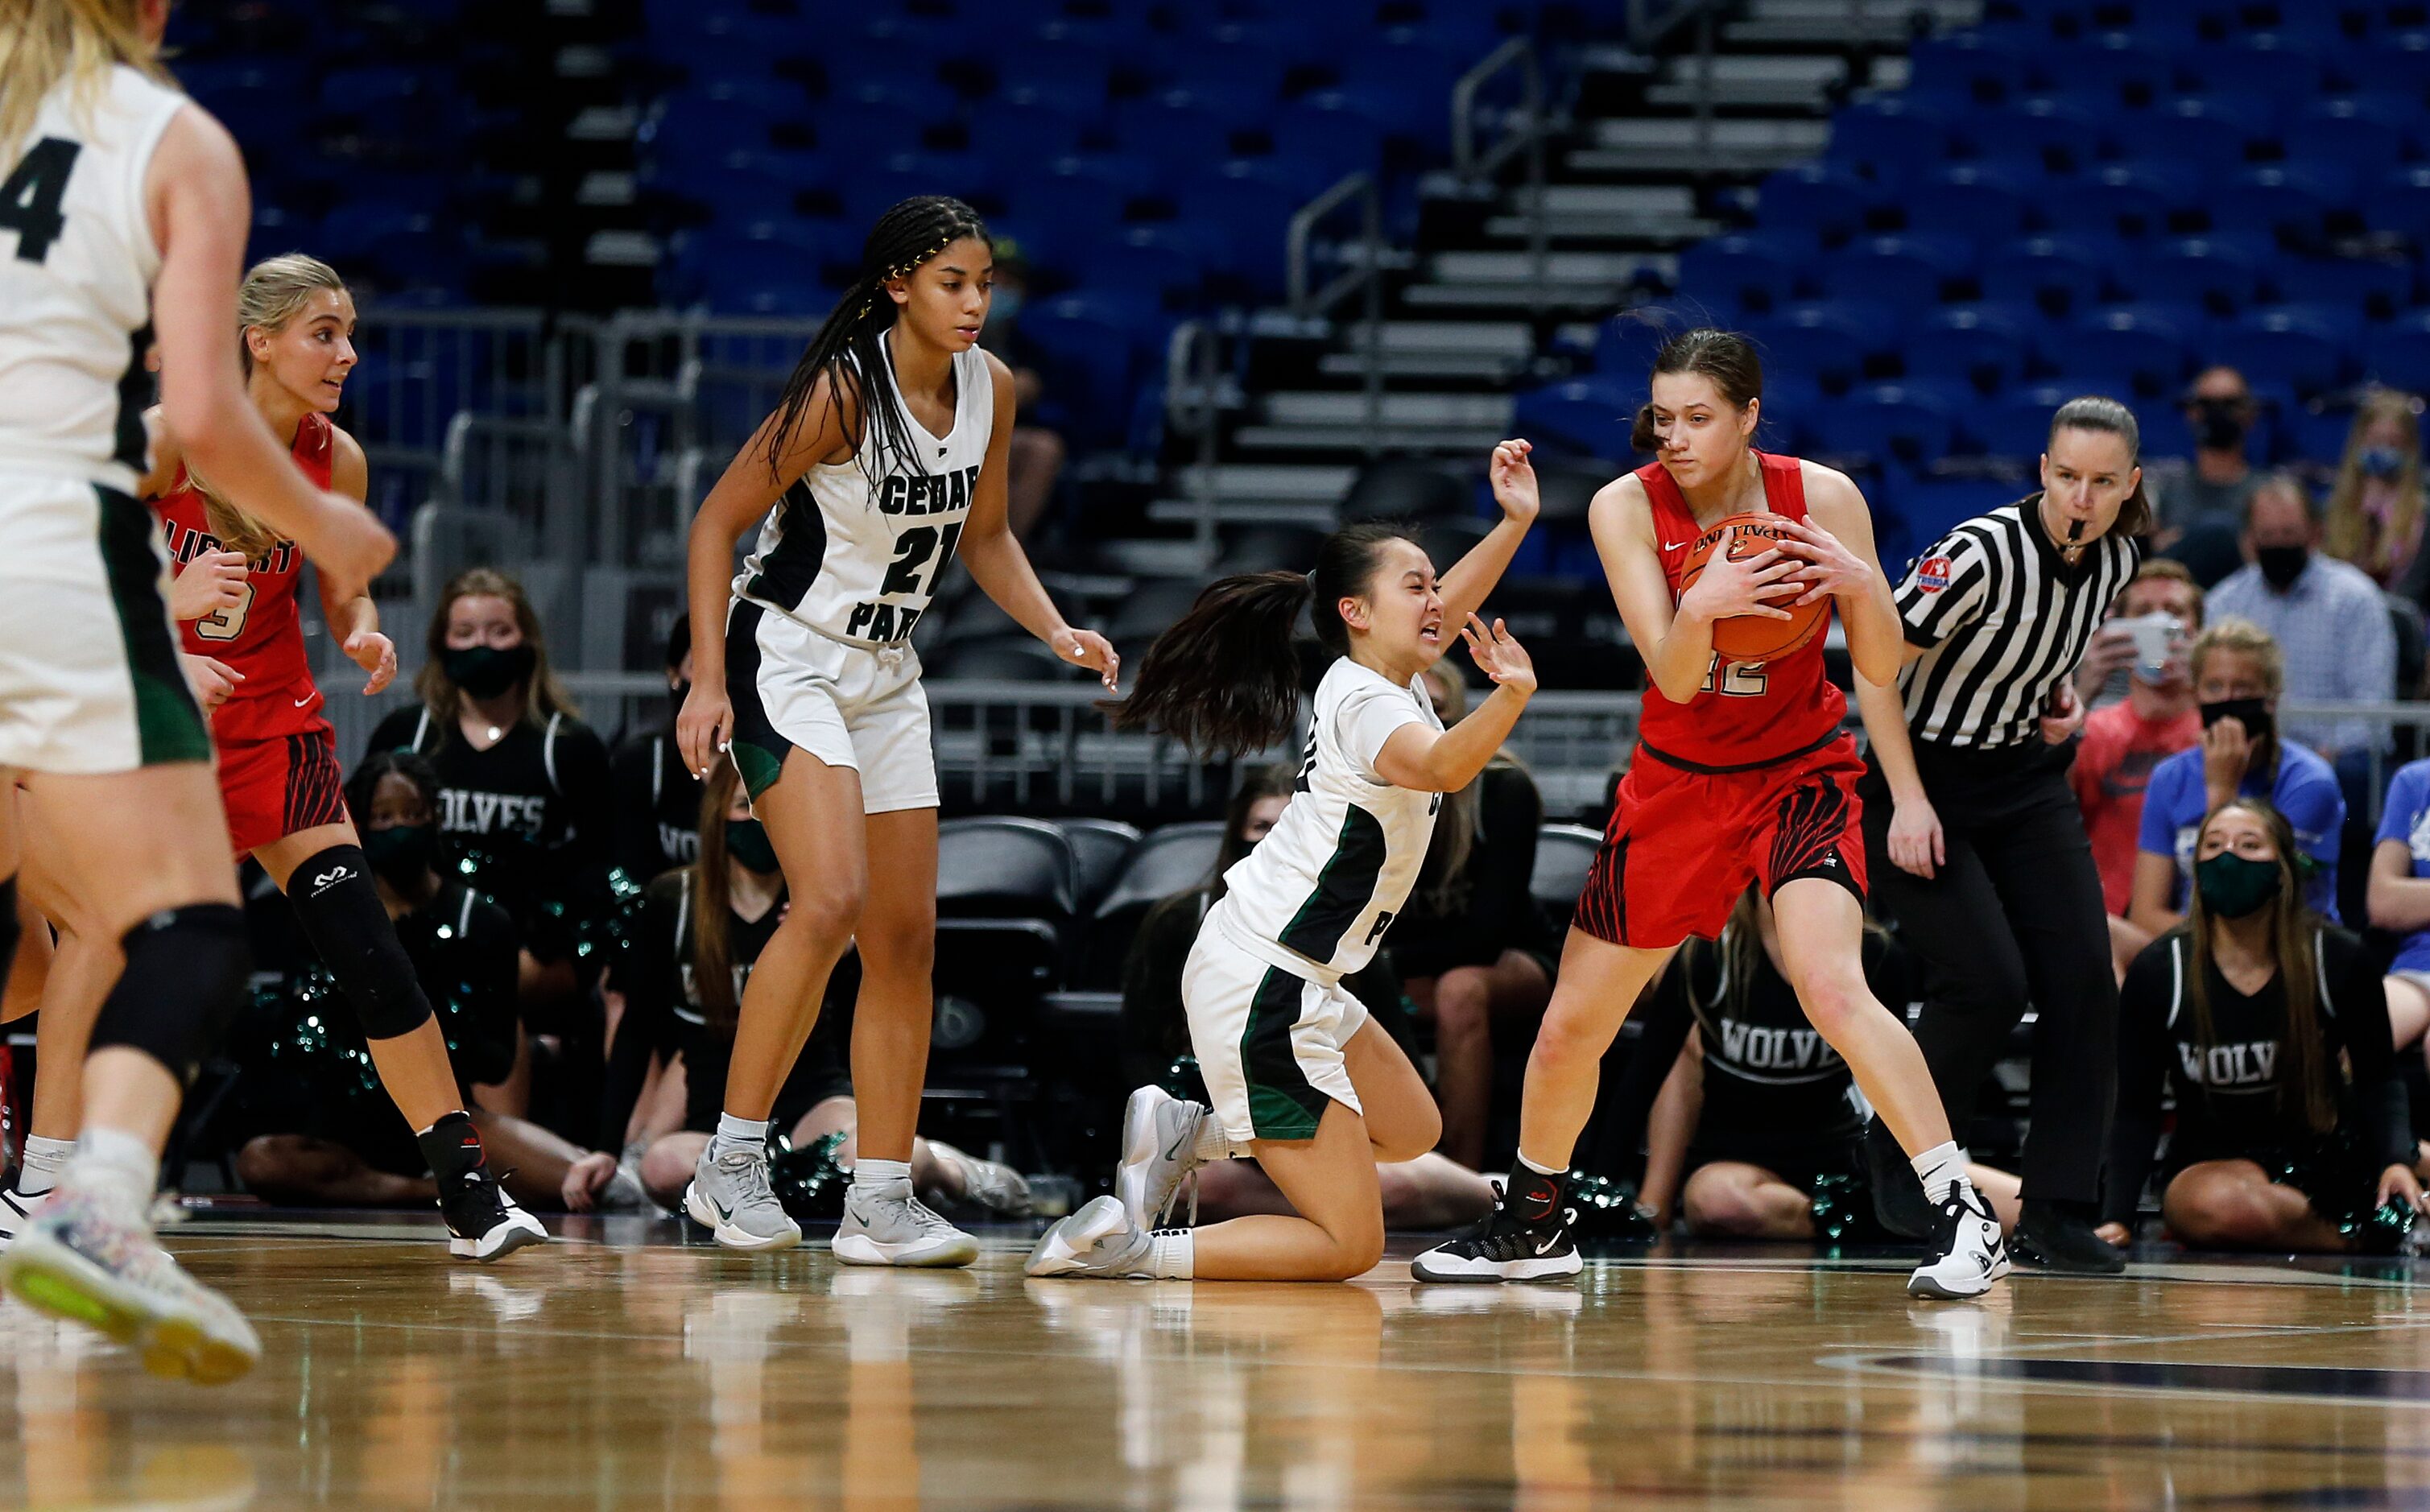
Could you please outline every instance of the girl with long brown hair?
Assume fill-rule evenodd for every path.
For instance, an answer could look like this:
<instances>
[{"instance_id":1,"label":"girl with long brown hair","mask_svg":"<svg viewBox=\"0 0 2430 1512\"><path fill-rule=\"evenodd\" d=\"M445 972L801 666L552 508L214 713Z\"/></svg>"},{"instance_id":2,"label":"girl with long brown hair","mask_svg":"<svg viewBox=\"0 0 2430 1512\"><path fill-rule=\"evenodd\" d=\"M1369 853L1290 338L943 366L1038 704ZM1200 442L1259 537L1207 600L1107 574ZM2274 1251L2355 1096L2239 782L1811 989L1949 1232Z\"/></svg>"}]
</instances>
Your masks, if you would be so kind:
<instances>
[{"instance_id":1,"label":"girl with long brown hair","mask_svg":"<svg viewBox=\"0 0 2430 1512\"><path fill-rule=\"evenodd\" d=\"M194 1069L243 1000L250 962L206 727L183 676L158 585L163 565L152 523L133 492L149 463L140 405L145 352L158 341L163 410L194 466L321 567L334 598L351 601L393 555L394 540L354 502L311 486L248 401L232 342L249 200L241 159L225 129L176 91L159 57L168 0L0 0L0 168L10 212L0 235L0 532L11 544L0 562L0 778L21 773L31 809L76 839L47 862L125 960L96 1017L86 1061L79 1149L41 1213L0 1257L0 1281L23 1299L139 1345L145 1367L164 1374L225 1381L251 1368L260 1343L235 1308L188 1277L155 1239L148 1216L161 1150ZM0 806L0 961L14 952L15 814Z\"/></svg>"},{"instance_id":2,"label":"girl with long brown hair","mask_svg":"<svg viewBox=\"0 0 2430 1512\"><path fill-rule=\"evenodd\" d=\"M2118 1101L2105 1182L2104 1238L2126 1243L2157 1138L2163 1084L2175 1091L2176 1123L2162 1178L2162 1213L2170 1230L2188 1246L2287 1251L2346 1251L2374 1232L2373 1211L2396 1204L2405 1223L2422 1206L2406 1094L2395 1069L2385 990L2359 941L2306 907L2300 881L2302 856L2288 820L2261 799L2238 796L2216 807L2200 827L2187 922L2139 955L2122 990Z\"/></svg>"}]
</instances>

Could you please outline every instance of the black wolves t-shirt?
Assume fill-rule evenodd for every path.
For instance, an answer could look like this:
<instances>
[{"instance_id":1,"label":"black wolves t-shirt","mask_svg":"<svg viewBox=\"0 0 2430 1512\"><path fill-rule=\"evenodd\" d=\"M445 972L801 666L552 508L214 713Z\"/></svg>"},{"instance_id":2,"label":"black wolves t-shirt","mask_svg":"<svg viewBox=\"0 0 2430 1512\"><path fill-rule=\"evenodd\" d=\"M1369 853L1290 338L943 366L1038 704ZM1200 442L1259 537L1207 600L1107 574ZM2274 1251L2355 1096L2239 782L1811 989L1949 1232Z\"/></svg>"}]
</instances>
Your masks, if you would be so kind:
<instances>
[{"instance_id":1,"label":"black wolves t-shirt","mask_svg":"<svg viewBox=\"0 0 2430 1512\"><path fill-rule=\"evenodd\" d=\"M634 884L644 886L665 872L692 863L698 856L698 822L704 785L685 767L672 731L654 730L626 738L610 758L613 815L613 861Z\"/></svg>"}]
</instances>

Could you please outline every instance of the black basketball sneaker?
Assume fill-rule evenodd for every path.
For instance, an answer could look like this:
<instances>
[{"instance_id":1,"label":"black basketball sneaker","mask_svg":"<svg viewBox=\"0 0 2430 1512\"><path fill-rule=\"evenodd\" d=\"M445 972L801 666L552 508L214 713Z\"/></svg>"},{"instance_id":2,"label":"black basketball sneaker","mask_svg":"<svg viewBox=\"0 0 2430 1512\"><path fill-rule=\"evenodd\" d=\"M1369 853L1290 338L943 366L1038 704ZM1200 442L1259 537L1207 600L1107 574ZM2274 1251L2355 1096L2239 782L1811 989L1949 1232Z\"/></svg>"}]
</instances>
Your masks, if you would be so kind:
<instances>
[{"instance_id":1,"label":"black basketball sneaker","mask_svg":"<svg viewBox=\"0 0 2430 1512\"><path fill-rule=\"evenodd\" d=\"M1411 1271L1416 1280L1440 1283L1484 1283L1573 1278L1582 1271L1582 1261L1571 1233L1571 1213L1562 1204L1559 1179L1538 1176L1516 1190L1498 1194L1493 1212L1471 1234L1430 1249L1412 1261Z\"/></svg>"},{"instance_id":2,"label":"black basketball sneaker","mask_svg":"<svg viewBox=\"0 0 2430 1512\"><path fill-rule=\"evenodd\" d=\"M540 1222L514 1202L487 1165L486 1154L468 1117L458 1112L442 1118L421 1140L439 1189L439 1205L450 1233L450 1254L489 1262L529 1245L546 1243L549 1235Z\"/></svg>"}]
</instances>

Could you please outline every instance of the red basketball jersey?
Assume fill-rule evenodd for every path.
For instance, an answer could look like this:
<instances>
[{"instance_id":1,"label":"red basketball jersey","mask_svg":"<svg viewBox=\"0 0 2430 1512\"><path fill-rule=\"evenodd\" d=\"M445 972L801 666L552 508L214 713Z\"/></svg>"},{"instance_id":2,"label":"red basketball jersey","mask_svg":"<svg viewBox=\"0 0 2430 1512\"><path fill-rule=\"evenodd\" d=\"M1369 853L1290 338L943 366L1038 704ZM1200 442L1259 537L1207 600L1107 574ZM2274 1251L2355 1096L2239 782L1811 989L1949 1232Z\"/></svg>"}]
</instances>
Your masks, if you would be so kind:
<instances>
[{"instance_id":1,"label":"red basketball jersey","mask_svg":"<svg viewBox=\"0 0 2430 1512\"><path fill-rule=\"evenodd\" d=\"M1649 682L1643 695L1639 746L1673 766L1698 771L1730 771L1767 766L1827 743L1845 717L1845 696L1824 674L1822 633L1793 652L1767 664L1712 664L1702 690L1685 704L1672 701ZM1636 471L1649 497L1662 566L1676 605L1688 553L1704 532L1667 470L1657 462ZM1757 453L1770 511L1802 521L1807 514L1799 458Z\"/></svg>"},{"instance_id":2,"label":"red basketball jersey","mask_svg":"<svg viewBox=\"0 0 2430 1512\"><path fill-rule=\"evenodd\" d=\"M297 597L303 557L294 542L282 540L249 566L245 596L238 606L179 627L185 652L217 659L243 675L243 680L211 718L214 739L222 744L277 738L322 728L322 695L312 680L301 628ZM198 554L222 547L210 529L204 500L181 465L170 491L153 501L175 569L180 572ZM292 452L296 464L316 488L330 487L335 432L325 416L307 413L299 426Z\"/></svg>"}]
</instances>

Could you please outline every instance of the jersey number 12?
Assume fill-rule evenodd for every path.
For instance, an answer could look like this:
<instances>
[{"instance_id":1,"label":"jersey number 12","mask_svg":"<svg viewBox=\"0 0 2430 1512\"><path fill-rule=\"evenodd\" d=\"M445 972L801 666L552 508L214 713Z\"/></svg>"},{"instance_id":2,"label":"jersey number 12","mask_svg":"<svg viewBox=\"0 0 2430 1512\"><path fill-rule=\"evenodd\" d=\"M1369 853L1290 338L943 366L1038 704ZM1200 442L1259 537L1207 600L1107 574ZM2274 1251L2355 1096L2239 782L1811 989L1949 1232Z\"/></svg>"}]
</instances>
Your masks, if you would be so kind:
<instances>
[{"instance_id":1,"label":"jersey number 12","mask_svg":"<svg viewBox=\"0 0 2430 1512\"><path fill-rule=\"evenodd\" d=\"M1724 666L1717 653L1708 666L1708 672L1700 688L1699 692L1714 692L1718 674L1719 691L1724 696L1751 697L1763 695L1767 686L1767 676L1761 663L1732 662Z\"/></svg>"},{"instance_id":2,"label":"jersey number 12","mask_svg":"<svg viewBox=\"0 0 2430 1512\"><path fill-rule=\"evenodd\" d=\"M81 144L54 137L37 141L0 186L0 229L14 230L19 237L15 256L21 261L42 263L66 225L61 207Z\"/></svg>"}]
</instances>

